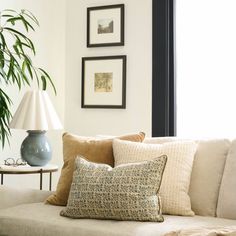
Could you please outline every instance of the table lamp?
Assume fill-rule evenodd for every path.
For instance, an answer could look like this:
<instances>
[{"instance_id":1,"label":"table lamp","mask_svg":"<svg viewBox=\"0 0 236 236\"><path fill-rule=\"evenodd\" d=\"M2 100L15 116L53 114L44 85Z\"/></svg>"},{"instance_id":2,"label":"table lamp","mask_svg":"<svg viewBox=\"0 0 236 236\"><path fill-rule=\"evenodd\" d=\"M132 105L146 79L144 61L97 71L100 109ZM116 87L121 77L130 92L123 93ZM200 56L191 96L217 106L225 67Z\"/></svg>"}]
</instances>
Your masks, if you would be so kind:
<instances>
[{"instance_id":1,"label":"table lamp","mask_svg":"<svg viewBox=\"0 0 236 236\"><path fill-rule=\"evenodd\" d=\"M43 166L47 164L51 159L52 155L52 150L49 142L45 134L47 130L56 129L62 129L61 123L54 108L46 91L35 90L31 90L26 92L21 102L10 123L10 128L27 130L28 136L24 140L21 146L21 158L25 161L31 166Z\"/></svg>"}]
</instances>

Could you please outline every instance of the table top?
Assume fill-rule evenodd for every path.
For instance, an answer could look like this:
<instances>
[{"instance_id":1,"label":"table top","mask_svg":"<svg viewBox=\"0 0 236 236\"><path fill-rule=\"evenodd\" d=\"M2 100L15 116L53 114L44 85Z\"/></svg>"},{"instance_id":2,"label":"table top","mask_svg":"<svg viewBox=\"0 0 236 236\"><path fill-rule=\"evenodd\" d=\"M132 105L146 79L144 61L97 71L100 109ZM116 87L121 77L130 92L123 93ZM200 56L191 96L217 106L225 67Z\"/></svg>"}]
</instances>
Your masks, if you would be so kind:
<instances>
[{"instance_id":1,"label":"table top","mask_svg":"<svg viewBox=\"0 0 236 236\"><path fill-rule=\"evenodd\" d=\"M0 174L25 174L42 173L47 173L54 172L58 171L58 166L53 164L47 164L49 165L41 166L31 166L27 165L21 166L16 166L0 165Z\"/></svg>"}]
</instances>

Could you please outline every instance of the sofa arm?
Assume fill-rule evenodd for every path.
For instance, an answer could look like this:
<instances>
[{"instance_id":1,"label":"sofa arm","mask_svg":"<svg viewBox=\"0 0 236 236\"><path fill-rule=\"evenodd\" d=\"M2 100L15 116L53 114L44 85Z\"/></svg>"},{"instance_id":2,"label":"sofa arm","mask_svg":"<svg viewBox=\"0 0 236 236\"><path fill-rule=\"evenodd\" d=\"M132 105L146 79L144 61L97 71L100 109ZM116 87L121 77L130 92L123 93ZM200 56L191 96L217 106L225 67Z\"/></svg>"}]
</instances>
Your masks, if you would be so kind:
<instances>
[{"instance_id":1,"label":"sofa arm","mask_svg":"<svg viewBox=\"0 0 236 236\"><path fill-rule=\"evenodd\" d=\"M41 202L45 201L47 197L53 193L54 192L47 191L43 191L30 189L14 188L4 186L0 186L0 209L6 208L22 204L32 203Z\"/></svg>"}]
</instances>

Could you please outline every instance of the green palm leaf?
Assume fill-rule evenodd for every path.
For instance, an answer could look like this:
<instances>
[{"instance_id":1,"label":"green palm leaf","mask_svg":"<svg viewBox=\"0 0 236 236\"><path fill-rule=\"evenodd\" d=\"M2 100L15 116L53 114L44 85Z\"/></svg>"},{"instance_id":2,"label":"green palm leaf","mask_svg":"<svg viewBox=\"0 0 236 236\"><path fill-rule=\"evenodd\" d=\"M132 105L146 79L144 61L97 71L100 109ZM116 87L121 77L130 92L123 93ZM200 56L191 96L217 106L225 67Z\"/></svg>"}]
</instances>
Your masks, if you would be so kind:
<instances>
[{"instance_id":1,"label":"green palm leaf","mask_svg":"<svg viewBox=\"0 0 236 236\"><path fill-rule=\"evenodd\" d=\"M32 80L36 80L40 88L46 90L48 82L51 85L56 95L56 89L50 76L45 70L40 67L35 66L33 63L32 57L25 53L31 51L33 57L36 55L36 50L33 42L28 35L28 31L35 31L35 26L39 26L39 23L36 17L29 11L24 9L19 12L11 9L6 9L0 12L0 18L2 18L2 25L0 25L0 85L4 84L7 86L17 86L20 91L23 85L31 85ZM0 140L3 149L7 140L9 143L9 138L11 134L9 126L10 120L12 116L10 110L12 102L9 96L0 87ZM25 32L20 32L16 26L20 26L24 28Z\"/></svg>"}]
</instances>

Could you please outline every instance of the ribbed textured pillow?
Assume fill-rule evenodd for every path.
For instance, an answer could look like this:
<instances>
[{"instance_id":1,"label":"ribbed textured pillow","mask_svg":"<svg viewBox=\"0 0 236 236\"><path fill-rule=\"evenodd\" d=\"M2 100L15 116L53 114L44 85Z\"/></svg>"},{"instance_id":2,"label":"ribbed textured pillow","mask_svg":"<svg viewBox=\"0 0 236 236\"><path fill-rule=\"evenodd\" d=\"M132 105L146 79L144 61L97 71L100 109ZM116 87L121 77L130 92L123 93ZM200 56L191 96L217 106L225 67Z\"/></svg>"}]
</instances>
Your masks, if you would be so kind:
<instances>
[{"instance_id":1,"label":"ribbed textured pillow","mask_svg":"<svg viewBox=\"0 0 236 236\"><path fill-rule=\"evenodd\" d=\"M196 143L191 141L175 142L159 144L132 143L128 141L123 141L115 139L113 142L113 150L115 161L115 166L119 166L121 164L144 161L145 160L150 160L158 156L163 155L168 155L168 160L164 174L162 184L160 190L160 195L162 199L163 213L177 215L194 215L194 213L191 209L191 205L190 198L188 194L191 174L194 156L197 147Z\"/></svg>"},{"instance_id":2,"label":"ribbed textured pillow","mask_svg":"<svg viewBox=\"0 0 236 236\"><path fill-rule=\"evenodd\" d=\"M75 158L79 155L81 155L91 161L99 163L104 163L109 165L114 166L114 159L112 149L112 144L113 138L108 139L104 139L100 140L100 139L84 137L71 134L67 133L63 133L63 156L64 164L62 168L60 177L57 186L56 192L47 198L46 203L54 205L59 205L66 206L68 198L73 175ZM129 134L117 137L117 138L130 141L137 142L142 142L145 136L144 132L141 132L137 134Z\"/></svg>"},{"instance_id":3,"label":"ribbed textured pillow","mask_svg":"<svg viewBox=\"0 0 236 236\"><path fill-rule=\"evenodd\" d=\"M68 203L66 209L61 211L61 215L73 218L86 218L107 219L124 220L151 221L162 222L163 220L158 192L160 187L163 172L167 161L167 157L163 155L150 161L139 163L124 165L113 168L108 165L89 162L82 158L81 157L76 159L76 169L74 173Z\"/></svg>"}]
</instances>

